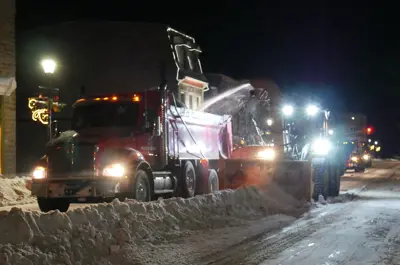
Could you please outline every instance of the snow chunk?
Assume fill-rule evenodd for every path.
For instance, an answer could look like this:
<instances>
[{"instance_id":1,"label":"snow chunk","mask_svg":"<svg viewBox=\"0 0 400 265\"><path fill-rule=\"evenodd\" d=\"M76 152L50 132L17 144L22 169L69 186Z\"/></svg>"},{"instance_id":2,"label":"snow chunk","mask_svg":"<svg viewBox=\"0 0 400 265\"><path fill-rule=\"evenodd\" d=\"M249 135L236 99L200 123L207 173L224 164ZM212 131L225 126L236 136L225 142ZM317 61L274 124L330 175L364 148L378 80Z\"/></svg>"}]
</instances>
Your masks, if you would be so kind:
<instances>
[{"instance_id":1,"label":"snow chunk","mask_svg":"<svg viewBox=\"0 0 400 265\"><path fill-rule=\"evenodd\" d=\"M14 264L97 264L131 264L133 259L139 258L146 248L150 254L155 245L175 240L202 230L247 224L249 220L257 220L266 216L280 213L295 215L305 212L304 204L292 198L281 190L275 185L271 184L264 192L252 187L235 190L226 190L187 199L179 198L174 198L145 203L129 200L121 202L116 199L110 204L104 203L74 210L64 213L57 211L47 213L27 212L15 208L0 215L0 259L3 263ZM128 257L118 253L130 253ZM156 264L155 259L151 264Z\"/></svg>"},{"instance_id":2,"label":"snow chunk","mask_svg":"<svg viewBox=\"0 0 400 265\"><path fill-rule=\"evenodd\" d=\"M31 197L31 192L25 187L26 181L30 179L29 177L16 177L14 178L0 178L0 207L4 206L17 205L31 203L35 202L36 200L32 195Z\"/></svg>"}]
</instances>

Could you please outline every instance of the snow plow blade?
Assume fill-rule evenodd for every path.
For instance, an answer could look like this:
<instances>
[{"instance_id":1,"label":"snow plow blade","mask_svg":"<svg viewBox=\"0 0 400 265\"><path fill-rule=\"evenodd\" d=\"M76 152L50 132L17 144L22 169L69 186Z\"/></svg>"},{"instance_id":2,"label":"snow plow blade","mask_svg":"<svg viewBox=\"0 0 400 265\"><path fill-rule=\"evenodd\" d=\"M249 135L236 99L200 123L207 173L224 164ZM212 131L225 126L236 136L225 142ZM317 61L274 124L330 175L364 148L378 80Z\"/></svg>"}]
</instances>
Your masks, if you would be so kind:
<instances>
[{"instance_id":1,"label":"snow plow blade","mask_svg":"<svg viewBox=\"0 0 400 265\"><path fill-rule=\"evenodd\" d=\"M247 186L255 186L262 189L272 182L279 185L282 189L284 191L297 199L302 200L311 201L312 193L312 169L310 161L292 161L288 160L278 161L268 161L256 159L252 160L244 159L226 159L224 160L220 160L219 181L219 189L235 189Z\"/></svg>"}]
</instances>

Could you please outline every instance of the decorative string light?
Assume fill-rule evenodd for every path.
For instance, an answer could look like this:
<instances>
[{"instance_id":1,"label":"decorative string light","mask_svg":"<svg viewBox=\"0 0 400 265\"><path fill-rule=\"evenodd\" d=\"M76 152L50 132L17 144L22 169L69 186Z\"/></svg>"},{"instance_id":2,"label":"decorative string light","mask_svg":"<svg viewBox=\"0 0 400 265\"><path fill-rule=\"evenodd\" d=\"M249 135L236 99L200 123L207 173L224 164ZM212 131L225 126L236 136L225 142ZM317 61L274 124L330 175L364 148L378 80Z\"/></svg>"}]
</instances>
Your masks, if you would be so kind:
<instances>
[{"instance_id":1,"label":"decorative string light","mask_svg":"<svg viewBox=\"0 0 400 265\"><path fill-rule=\"evenodd\" d=\"M37 109L32 111L32 120L34 121L38 121L45 125L49 124L48 123L48 117L49 119L48 110L46 109Z\"/></svg>"},{"instance_id":2,"label":"decorative string light","mask_svg":"<svg viewBox=\"0 0 400 265\"><path fill-rule=\"evenodd\" d=\"M37 121L45 125L49 124L49 119L48 108L49 102L47 98L45 97L40 96L36 98L29 98L28 101L28 108L31 110L32 114L32 119L33 121ZM52 102L52 108L55 112L59 112L67 105L64 103L56 102Z\"/></svg>"}]
</instances>

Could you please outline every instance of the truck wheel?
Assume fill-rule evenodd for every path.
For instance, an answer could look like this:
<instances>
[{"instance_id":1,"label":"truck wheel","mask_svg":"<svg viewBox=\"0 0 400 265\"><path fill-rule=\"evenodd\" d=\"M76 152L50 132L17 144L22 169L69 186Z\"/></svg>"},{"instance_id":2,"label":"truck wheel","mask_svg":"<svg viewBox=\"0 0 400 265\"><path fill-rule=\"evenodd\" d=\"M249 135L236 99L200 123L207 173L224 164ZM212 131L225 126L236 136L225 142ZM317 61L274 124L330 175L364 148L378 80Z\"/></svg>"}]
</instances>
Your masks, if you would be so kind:
<instances>
[{"instance_id":1,"label":"truck wheel","mask_svg":"<svg viewBox=\"0 0 400 265\"><path fill-rule=\"evenodd\" d=\"M148 176L146 172L143 170L139 169L136 174L133 186L133 198L137 200L137 201L141 201L145 202L150 201L151 197L151 189Z\"/></svg>"},{"instance_id":2,"label":"truck wheel","mask_svg":"<svg viewBox=\"0 0 400 265\"><path fill-rule=\"evenodd\" d=\"M324 199L327 199L328 194L329 178L329 168L326 162L318 162L314 164L313 164L315 179L314 185L313 198L316 202L318 199L319 195L322 195Z\"/></svg>"},{"instance_id":3,"label":"truck wheel","mask_svg":"<svg viewBox=\"0 0 400 265\"><path fill-rule=\"evenodd\" d=\"M340 170L339 166L332 166L331 174L330 179L329 185L328 196L335 197L336 197L339 195L340 191L341 170Z\"/></svg>"},{"instance_id":4,"label":"truck wheel","mask_svg":"<svg viewBox=\"0 0 400 265\"><path fill-rule=\"evenodd\" d=\"M62 198L50 198L38 197L37 199L39 207L42 212L48 212L54 210L58 210L61 212L66 212L68 209L70 205L70 201L68 199Z\"/></svg>"},{"instance_id":5,"label":"truck wheel","mask_svg":"<svg viewBox=\"0 0 400 265\"><path fill-rule=\"evenodd\" d=\"M209 169L208 184L207 188L206 193L212 193L219 190L219 181L217 173L215 170L211 169L210 171Z\"/></svg>"},{"instance_id":6,"label":"truck wheel","mask_svg":"<svg viewBox=\"0 0 400 265\"><path fill-rule=\"evenodd\" d=\"M193 165L189 160L185 164L183 172L182 181L182 192L183 197L193 197L195 193L196 187L196 176L195 169Z\"/></svg>"}]
</instances>

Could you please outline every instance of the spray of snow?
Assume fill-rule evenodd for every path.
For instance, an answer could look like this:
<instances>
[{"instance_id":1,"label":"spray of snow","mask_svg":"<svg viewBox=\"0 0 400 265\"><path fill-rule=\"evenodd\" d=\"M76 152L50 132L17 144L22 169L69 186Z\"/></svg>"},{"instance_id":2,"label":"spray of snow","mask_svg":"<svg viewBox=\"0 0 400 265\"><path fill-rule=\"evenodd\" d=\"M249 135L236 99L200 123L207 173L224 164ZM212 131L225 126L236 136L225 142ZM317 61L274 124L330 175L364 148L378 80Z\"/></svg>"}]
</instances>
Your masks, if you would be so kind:
<instances>
[{"instance_id":1,"label":"spray of snow","mask_svg":"<svg viewBox=\"0 0 400 265\"><path fill-rule=\"evenodd\" d=\"M35 201L35 198L31 196L31 192L25 187L26 181L30 178L26 177L16 177L14 178L0 178L0 207L5 206L32 203Z\"/></svg>"},{"instance_id":2,"label":"spray of snow","mask_svg":"<svg viewBox=\"0 0 400 265\"><path fill-rule=\"evenodd\" d=\"M37 212L25 212L20 209L14 208L9 212L0 212L0 264L101 264L135 264L135 259L142 260L140 264L145 264L140 257L147 256L148 264L157 264L154 255L150 253L154 245L171 241L191 234L198 231L231 226L243 225L252 220L256 220L274 214L298 215L306 210L305 205L292 198L275 186L271 184L270 193L261 191L253 187L236 190L225 190L188 199L174 198L146 203L142 203L131 200L123 203L115 199L111 204L100 204L63 213L56 211L44 214Z\"/></svg>"},{"instance_id":3,"label":"spray of snow","mask_svg":"<svg viewBox=\"0 0 400 265\"><path fill-rule=\"evenodd\" d=\"M236 93L242 90L250 90L251 88L250 84L246 83L238 86L235 88L230 89L223 92L212 98L205 101L198 109L198 111L206 111L206 109L215 104L226 98L231 96ZM237 108L237 106L236 106L232 106L230 107Z\"/></svg>"}]
</instances>

